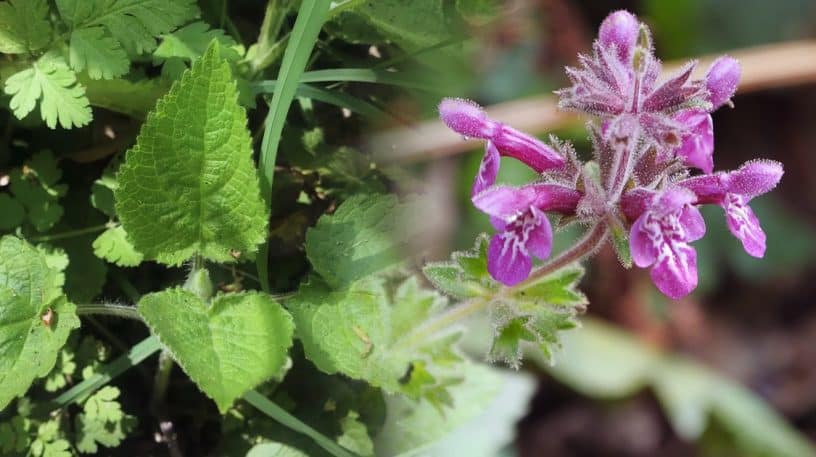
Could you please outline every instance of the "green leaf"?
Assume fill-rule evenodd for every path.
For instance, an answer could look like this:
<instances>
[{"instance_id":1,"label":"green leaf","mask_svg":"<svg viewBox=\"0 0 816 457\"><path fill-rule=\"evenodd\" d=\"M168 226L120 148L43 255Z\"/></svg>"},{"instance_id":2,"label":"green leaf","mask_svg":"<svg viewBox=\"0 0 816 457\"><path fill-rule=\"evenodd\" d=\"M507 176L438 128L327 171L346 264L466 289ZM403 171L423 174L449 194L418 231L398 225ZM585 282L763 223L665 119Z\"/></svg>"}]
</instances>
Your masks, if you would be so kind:
<instances>
[{"instance_id":1,"label":"green leaf","mask_svg":"<svg viewBox=\"0 0 816 457\"><path fill-rule=\"evenodd\" d=\"M11 54L31 53L44 47L50 42L52 30L48 21L49 7L46 0L12 0L0 3L0 53Z\"/></svg>"},{"instance_id":2,"label":"green leaf","mask_svg":"<svg viewBox=\"0 0 816 457\"><path fill-rule=\"evenodd\" d=\"M0 212L3 216L0 220L0 230L11 230L19 226L23 223L25 216L25 210L21 203L16 199L5 193L0 193Z\"/></svg>"},{"instance_id":3,"label":"green leaf","mask_svg":"<svg viewBox=\"0 0 816 457\"><path fill-rule=\"evenodd\" d=\"M517 377L503 376L500 371L479 364L467 363L460 367L463 382L450 388L453 407L442 411L427 402L417 402L401 396L386 396L387 409L386 422L375 440L376 455L401 456L460 455L492 457L491 447L494 452L508 441L507 437L513 424L524 412L527 402L534 388L529 379L521 380ZM464 451L460 439L452 436L451 432L463 433L474 442L467 447L470 452ZM494 418L493 427L487 428L478 425L477 419L485 416ZM496 404L501 400L503 404Z\"/></svg>"},{"instance_id":4,"label":"green leaf","mask_svg":"<svg viewBox=\"0 0 816 457\"><path fill-rule=\"evenodd\" d=\"M107 229L94 240L93 244L94 254L98 257L116 265L124 267L131 267L139 265L143 261L143 256L140 252L136 250L127 238L127 234L121 226L116 226Z\"/></svg>"},{"instance_id":5,"label":"green leaf","mask_svg":"<svg viewBox=\"0 0 816 457\"><path fill-rule=\"evenodd\" d=\"M69 62L74 71L81 72L87 68L88 76L92 79L112 79L126 74L129 70L130 63L126 53L117 40L107 35L102 27L91 27L75 30L71 35L69 50Z\"/></svg>"},{"instance_id":6,"label":"green leaf","mask_svg":"<svg viewBox=\"0 0 816 457\"><path fill-rule=\"evenodd\" d=\"M156 36L167 33L199 15L195 0L55 0L62 19L75 31L95 27L103 27L132 56L152 51L156 46Z\"/></svg>"},{"instance_id":7,"label":"green leaf","mask_svg":"<svg viewBox=\"0 0 816 457\"><path fill-rule=\"evenodd\" d=\"M165 83L160 77L155 79L140 79L134 82L123 79L101 80L82 80L86 87L86 93L89 100L92 105L130 116L139 119L144 119L148 112L152 110L158 98L165 94L169 89L169 83Z\"/></svg>"},{"instance_id":8,"label":"green leaf","mask_svg":"<svg viewBox=\"0 0 816 457\"><path fill-rule=\"evenodd\" d=\"M20 415L16 415L11 419L5 422L0 423L0 451L5 455L14 455L17 453L22 453L28 449L31 441L29 434L29 429L31 426L30 421Z\"/></svg>"},{"instance_id":9,"label":"green leaf","mask_svg":"<svg viewBox=\"0 0 816 457\"><path fill-rule=\"evenodd\" d=\"M0 301L3 305L0 309L0 411L15 397L24 394L36 378L46 376L56 363L57 356L72 329L80 325L75 313L75 306L67 301L60 288L60 272L50 267L44 254L24 241L12 236L5 236L0 241Z\"/></svg>"},{"instance_id":10,"label":"green leaf","mask_svg":"<svg viewBox=\"0 0 816 457\"><path fill-rule=\"evenodd\" d=\"M334 287L342 287L356 280L389 267L400 261L399 251L394 240L397 223L397 199L391 195L357 195L342 203L333 215L323 215L314 227L306 233L306 253L315 271L319 273L327 283Z\"/></svg>"},{"instance_id":11,"label":"green leaf","mask_svg":"<svg viewBox=\"0 0 816 457\"><path fill-rule=\"evenodd\" d=\"M260 293L247 293L223 295L218 296L208 305L191 292L178 288L147 295L140 300L138 308L146 323L172 353L174 358L201 390L215 401L222 414L230 407L235 399L262 382L275 376L284 366L292 339L293 328L291 316L277 303L267 295Z\"/></svg>"},{"instance_id":12,"label":"green leaf","mask_svg":"<svg viewBox=\"0 0 816 457\"><path fill-rule=\"evenodd\" d=\"M583 293L576 289L584 273L584 268L578 264L572 264L558 270L514 291L514 297L521 301L532 301L544 305L554 305L558 307L580 307L586 305L588 301Z\"/></svg>"},{"instance_id":13,"label":"green leaf","mask_svg":"<svg viewBox=\"0 0 816 457\"><path fill-rule=\"evenodd\" d=\"M237 104L237 90L228 64L220 58L217 44L213 44L204 56L193 65L159 102L144 124L134 147L127 152L126 159L118 174L119 187L115 192L117 213L135 248L147 258L171 265L178 265L197 253L209 259L221 262L232 261L234 252L253 253L266 236L267 215L260 195L257 175L252 160L251 138L247 129L245 110ZM177 135L178 129L184 129L185 135Z\"/></svg>"},{"instance_id":14,"label":"green leaf","mask_svg":"<svg viewBox=\"0 0 816 457\"><path fill-rule=\"evenodd\" d=\"M210 29L207 23L199 21L187 25L169 34L163 35L161 44L153 52L154 60L163 61L173 58L178 58L188 61L192 61L204 54L210 44L214 40L218 42L222 50L223 57L230 62L236 61L241 57L236 49L237 44L233 38L220 29Z\"/></svg>"},{"instance_id":15,"label":"green leaf","mask_svg":"<svg viewBox=\"0 0 816 457\"><path fill-rule=\"evenodd\" d=\"M117 399L120 395L119 389L112 386L105 386L85 401L83 412L77 415L75 420L77 433L76 447L82 453L95 453L99 450L97 443L109 448L117 447L134 427L136 422L135 417L123 413L121 406Z\"/></svg>"},{"instance_id":16,"label":"green leaf","mask_svg":"<svg viewBox=\"0 0 816 457\"><path fill-rule=\"evenodd\" d=\"M59 183L62 173L53 154L49 151L43 151L34 154L20 169L13 170L10 174L10 190L15 195L16 199L25 209L26 215L30 223L39 231L46 231L55 225L63 215L63 209L58 200L67 193L67 186Z\"/></svg>"},{"instance_id":17,"label":"green leaf","mask_svg":"<svg viewBox=\"0 0 816 457\"><path fill-rule=\"evenodd\" d=\"M340 422L342 434L337 440L340 445L352 451L361 456L373 456L374 452L373 443L367 429L366 425L360 421L360 414L352 410Z\"/></svg>"},{"instance_id":18,"label":"green leaf","mask_svg":"<svg viewBox=\"0 0 816 457\"><path fill-rule=\"evenodd\" d=\"M308 455L295 448L279 443L268 442L255 445L246 455L246 457L309 457Z\"/></svg>"},{"instance_id":19,"label":"green leaf","mask_svg":"<svg viewBox=\"0 0 816 457\"><path fill-rule=\"evenodd\" d=\"M283 56L277 79L280 85L274 93L270 102L263 135L259 160L261 175L261 194L268 210L271 205L271 196L275 165L282 132L293 99L303 73L331 6L329 0L302 0L298 14ZM269 292L268 269L268 260L269 248L268 243L263 246L256 262L262 289Z\"/></svg>"},{"instance_id":20,"label":"green leaf","mask_svg":"<svg viewBox=\"0 0 816 457\"><path fill-rule=\"evenodd\" d=\"M24 119L33 109L39 100L41 116L48 127L54 129L58 122L65 129L87 125L91 121L92 115L88 99L85 94L85 87L78 83L74 72L70 69L63 58L53 53L47 53L34 63L32 67L21 71L6 79L4 89L5 93L12 96L9 106L18 119Z\"/></svg>"},{"instance_id":21,"label":"green leaf","mask_svg":"<svg viewBox=\"0 0 816 457\"><path fill-rule=\"evenodd\" d=\"M350 285L346 292L332 291L315 279L301 289L288 306L294 316L299 337L303 344L307 357L326 373L342 373L354 379L360 379L389 393L403 393L415 398L434 396L436 388L443 392L451 380L458 379L460 375L456 370L461 360L453 347L460 334L455 329L440 333L418 336L415 332L424 322L442 312L446 305L446 299L433 292L421 289L416 278L409 278L391 290L385 279L377 277L369 277Z\"/></svg>"},{"instance_id":22,"label":"green leaf","mask_svg":"<svg viewBox=\"0 0 816 457\"><path fill-rule=\"evenodd\" d=\"M423 273L437 289L456 298L464 299L493 294L498 284L491 279L487 270L486 253L488 238L483 234L477 238L474 248L469 251L462 251L453 253L451 262L429 262L423 268Z\"/></svg>"},{"instance_id":23,"label":"green leaf","mask_svg":"<svg viewBox=\"0 0 816 457\"><path fill-rule=\"evenodd\" d=\"M610 224L612 239L612 243L621 265L628 269L632 267L632 259L629 244L629 239L628 232L620 221L615 218Z\"/></svg>"},{"instance_id":24,"label":"green leaf","mask_svg":"<svg viewBox=\"0 0 816 457\"><path fill-rule=\"evenodd\" d=\"M483 25L490 22L496 18L500 11L500 5L498 1L494 0L456 0L456 7L461 16L470 23L477 25Z\"/></svg>"},{"instance_id":25,"label":"green leaf","mask_svg":"<svg viewBox=\"0 0 816 457\"><path fill-rule=\"evenodd\" d=\"M439 0L414 0L409 2L402 0L379 0L375 2L368 1L359 2L351 9L341 14L336 20L341 27L345 39L352 41L362 40L369 41L373 38L370 31L360 27L357 21L362 20L381 35L397 44L405 50L411 50L432 45L449 38L451 34L451 25L445 13L443 1ZM343 24L347 21L351 21L349 25Z\"/></svg>"}]
</instances>

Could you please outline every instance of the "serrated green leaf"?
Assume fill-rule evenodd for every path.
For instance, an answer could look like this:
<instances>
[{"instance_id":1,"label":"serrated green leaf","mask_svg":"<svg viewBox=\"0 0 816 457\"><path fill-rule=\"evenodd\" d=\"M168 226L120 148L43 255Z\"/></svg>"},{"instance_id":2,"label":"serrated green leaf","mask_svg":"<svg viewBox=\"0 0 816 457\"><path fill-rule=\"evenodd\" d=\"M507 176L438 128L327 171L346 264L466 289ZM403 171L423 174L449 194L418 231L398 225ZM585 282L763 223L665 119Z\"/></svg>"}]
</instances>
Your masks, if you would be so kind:
<instances>
[{"instance_id":1,"label":"serrated green leaf","mask_svg":"<svg viewBox=\"0 0 816 457\"><path fill-rule=\"evenodd\" d=\"M235 48L237 44L233 38L220 29L212 29L204 22L198 21L187 25L171 33L162 36L162 41L153 53L154 60L163 61L174 58L192 61L203 55L207 48L213 40L217 41L221 47L223 57L230 62L238 60L241 56Z\"/></svg>"},{"instance_id":2,"label":"serrated green leaf","mask_svg":"<svg viewBox=\"0 0 816 457\"><path fill-rule=\"evenodd\" d=\"M245 110L237 104L237 90L228 64L220 58L218 46L214 43L202 58L196 62L159 102L144 124L134 147L127 152L126 159L118 174L119 187L115 192L117 213L135 248L149 258L169 265L178 265L197 253L209 259L221 262L233 261L232 252L253 253L266 237L267 214L260 194L257 174L252 160L251 139L247 128Z\"/></svg>"},{"instance_id":3,"label":"serrated green leaf","mask_svg":"<svg viewBox=\"0 0 816 457\"><path fill-rule=\"evenodd\" d=\"M175 360L205 394L214 400L222 413L226 412L235 399L262 382L275 376L285 365L288 350L292 343L293 326L291 317L280 305L265 294L253 292L237 294L219 295L208 305L191 292L177 288L147 295L140 300L138 308L146 323L173 355Z\"/></svg>"},{"instance_id":4,"label":"serrated green leaf","mask_svg":"<svg viewBox=\"0 0 816 457\"><path fill-rule=\"evenodd\" d=\"M491 294L499 285L490 278L487 269L486 253L487 237L483 234L478 237L472 250L453 253L451 262L430 262L423 268L423 272L436 288L456 298L465 299Z\"/></svg>"},{"instance_id":5,"label":"serrated green leaf","mask_svg":"<svg viewBox=\"0 0 816 457\"><path fill-rule=\"evenodd\" d=\"M38 455L41 457L73 457L70 443L64 439L59 439L55 441L42 443L42 452Z\"/></svg>"},{"instance_id":6,"label":"serrated green leaf","mask_svg":"<svg viewBox=\"0 0 816 457\"><path fill-rule=\"evenodd\" d=\"M129 54L136 55L152 51L157 46L155 37L170 31L199 15L195 0L55 0L62 19L75 30L100 26L105 28L122 46Z\"/></svg>"},{"instance_id":7,"label":"serrated green leaf","mask_svg":"<svg viewBox=\"0 0 816 457\"><path fill-rule=\"evenodd\" d=\"M303 343L306 354L321 370L330 374L339 372L354 379L361 379L390 393L400 392L416 398L429 394L437 386L458 378L457 368L461 359L452 347L460 336L456 331L440 334L418 335L414 333L425 321L442 312L446 305L446 300L438 294L420 288L415 277L409 278L390 291L384 278L369 277L350 285L347 291L332 291L316 279L301 288L289 308L294 315L299 338Z\"/></svg>"},{"instance_id":8,"label":"serrated green leaf","mask_svg":"<svg viewBox=\"0 0 816 457\"><path fill-rule=\"evenodd\" d=\"M4 215L0 219L0 230L11 230L20 226L23 222L25 215L24 207L22 205L18 200L5 193L0 193L0 214Z\"/></svg>"},{"instance_id":9,"label":"serrated green leaf","mask_svg":"<svg viewBox=\"0 0 816 457\"><path fill-rule=\"evenodd\" d=\"M126 74L129 70L130 61L125 51L115 39L108 35L102 27L89 27L75 30L71 34L69 52L69 62L74 71L81 72L87 68L88 76L92 79L112 79Z\"/></svg>"},{"instance_id":10,"label":"serrated green leaf","mask_svg":"<svg viewBox=\"0 0 816 457\"><path fill-rule=\"evenodd\" d=\"M122 410L118 399L120 392L118 388L111 386L105 386L88 398L83 405L83 412L77 415L75 422L77 433L76 448L83 453L96 453L98 449L98 444L109 448L117 447L125 439L127 434L135 427L136 422L135 417L125 414Z\"/></svg>"},{"instance_id":11,"label":"serrated green leaf","mask_svg":"<svg viewBox=\"0 0 816 457\"><path fill-rule=\"evenodd\" d=\"M513 296L518 300L525 301L533 301L543 305L549 305L561 307L579 307L587 304L588 302L584 294L577 290L577 286L584 274L584 268L578 264L572 264L537 280L516 290Z\"/></svg>"},{"instance_id":12,"label":"serrated green leaf","mask_svg":"<svg viewBox=\"0 0 816 457\"><path fill-rule=\"evenodd\" d=\"M59 351L65 343L71 330L79 326L79 320L75 313L75 306L67 301L60 288L60 272L48 266L45 255L24 241L12 236L5 236L0 241L0 326L0 411L14 398L26 392L33 380L48 374L55 364ZM42 318L46 315L51 316L48 322Z\"/></svg>"},{"instance_id":13,"label":"serrated green leaf","mask_svg":"<svg viewBox=\"0 0 816 457\"><path fill-rule=\"evenodd\" d=\"M492 344L488 354L488 359L502 362L517 368L522 357L522 350L521 343L524 341L532 342L536 341L536 335L530 330L529 325L530 316L523 316L508 320L496 329Z\"/></svg>"},{"instance_id":14,"label":"serrated green leaf","mask_svg":"<svg viewBox=\"0 0 816 457\"><path fill-rule=\"evenodd\" d=\"M365 276L382 270L399 262L400 258L397 246L394 239L397 222L397 199L391 195L357 195L342 203L333 215L323 215L315 226L306 233L306 253L315 271L319 273L327 283L335 287L342 287Z\"/></svg>"},{"instance_id":15,"label":"serrated green leaf","mask_svg":"<svg viewBox=\"0 0 816 457\"><path fill-rule=\"evenodd\" d=\"M94 254L98 257L116 265L124 267L131 267L139 265L143 259L143 255L135 249L127 238L127 234L122 226L115 226L107 229L94 240L93 244Z\"/></svg>"},{"instance_id":16,"label":"serrated green leaf","mask_svg":"<svg viewBox=\"0 0 816 457\"><path fill-rule=\"evenodd\" d=\"M43 151L35 154L26 162L22 168L13 170L10 174L10 190L25 209L26 215L30 223L39 231L46 231L55 225L63 215L63 209L58 200L67 193L67 186L59 183L62 173L53 154L49 151Z\"/></svg>"},{"instance_id":17,"label":"serrated green leaf","mask_svg":"<svg viewBox=\"0 0 816 457\"><path fill-rule=\"evenodd\" d=\"M52 29L48 19L49 8L46 0L12 0L0 3L0 53L9 54L16 54L27 53L41 49L50 42Z\"/></svg>"},{"instance_id":18,"label":"serrated green leaf","mask_svg":"<svg viewBox=\"0 0 816 457\"><path fill-rule=\"evenodd\" d=\"M4 89L5 93L12 96L9 106L19 120L30 114L39 100L41 116L48 127L54 129L58 123L65 129L87 125L91 121L92 115L84 86L78 83L75 74L62 57L51 52L39 58L32 67L21 71L6 79Z\"/></svg>"}]
</instances>

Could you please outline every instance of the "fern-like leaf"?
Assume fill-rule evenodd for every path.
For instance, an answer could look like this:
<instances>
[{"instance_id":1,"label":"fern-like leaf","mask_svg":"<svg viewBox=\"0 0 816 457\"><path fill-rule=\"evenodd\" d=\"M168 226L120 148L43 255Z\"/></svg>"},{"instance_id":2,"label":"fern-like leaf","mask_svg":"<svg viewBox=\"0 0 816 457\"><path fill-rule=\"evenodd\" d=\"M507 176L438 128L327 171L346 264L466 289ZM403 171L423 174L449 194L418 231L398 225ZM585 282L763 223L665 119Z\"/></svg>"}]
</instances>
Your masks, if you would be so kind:
<instances>
[{"instance_id":1,"label":"fern-like leaf","mask_svg":"<svg viewBox=\"0 0 816 457\"><path fill-rule=\"evenodd\" d=\"M0 53L11 54L21 54L38 50L46 46L50 41L52 29L47 19L49 11L47 0L12 0L0 3Z\"/></svg>"},{"instance_id":2,"label":"fern-like leaf","mask_svg":"<svg viewBox=\"0 0 816 457\"><path fill-rule=\"evenodd\" d=\"M89 123L92 117L91 109L83 86L77 82L76 75L68 66L63 58L53 53L48 53L36 61L32 67L19 72L11 76L6 80L4 90L6 94L11 95L10 107L17 118L21 119L28 115L40 100L41 115L50 129L55 128L58 122L64 128L80 127Z\"/></svg>"}]
</instances>

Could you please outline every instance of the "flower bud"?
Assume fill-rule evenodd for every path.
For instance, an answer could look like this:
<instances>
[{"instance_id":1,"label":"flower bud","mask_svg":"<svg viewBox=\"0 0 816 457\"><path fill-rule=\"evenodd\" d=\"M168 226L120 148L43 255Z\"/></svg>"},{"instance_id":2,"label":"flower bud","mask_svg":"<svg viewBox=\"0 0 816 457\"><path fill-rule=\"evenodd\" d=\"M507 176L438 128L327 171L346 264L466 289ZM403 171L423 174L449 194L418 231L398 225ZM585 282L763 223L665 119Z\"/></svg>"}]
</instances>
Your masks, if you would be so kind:
<instances>
[{"instance_id":1,"label":"flower bud","mask_svg":"<svg viewBox=\"0 0 816 457\"><path fill-rule=\"evenodd\" d=\"M623 61L628 61L636 44L639 31L639 24L635 16L625 10L620 10L610 14L602 23L599 32L599 38L600 42L605 48L614 45L619 58Z\"/></svg>"},{"instance_id":2,"label":"flower bud","mask_svg":"<svg viewBox=\"0 0 816 457\"><path fill-rule=\"evenodd\" d=\"M729 56L722 56L713 62L707 73L705 80L707 89L709 93L708 99L712 104L714 110L728 102L735 92L739 81L741 72L739 64L736 59Z\"/></svg>"},{"instance_id":3,"label":"flower bud","mask_svg":"<svg viewBox=\"0 0 816 457\"><path fill-rule=\"evenodd\" d=\"M441 120L450 128L458 133L469 137L485 139L489 139L494 135L496 124L490 120L480 106L473 102L468 100L451 98L444 98L438 106Z\"/></svg>"}]
</instances>

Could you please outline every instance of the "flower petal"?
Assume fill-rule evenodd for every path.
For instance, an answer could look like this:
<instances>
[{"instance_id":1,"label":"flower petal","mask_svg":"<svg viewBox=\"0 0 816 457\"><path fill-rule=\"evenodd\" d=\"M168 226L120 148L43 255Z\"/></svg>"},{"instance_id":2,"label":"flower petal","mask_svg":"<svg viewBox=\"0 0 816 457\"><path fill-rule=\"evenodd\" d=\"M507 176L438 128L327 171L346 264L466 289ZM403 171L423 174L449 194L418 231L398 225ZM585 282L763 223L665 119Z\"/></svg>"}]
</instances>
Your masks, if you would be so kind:
<instances>
[{"instance_id":1,"label":"flower petal","mask_svg":"<svg viewBox=\"0 0 816 457\"><path fill-rule=\"evenodd\" d=\"M730 173L727 187L728 192L743 195L749 200L752 198L765 193L776 187L784 173L783 167L781 163L771 160L754 160L744 164L738 169Z\"/></svg>"},{"instance_id":2,"label":"flower petal","mask_svg":"<svg viewBox=\"0 0 816 457\"><path fill-rule=\"evenodd\" d=\"M758 219L744 198L735 194L728 194L724 200L722 205L726 214L727 225L732 234L741 241L746 252L753 257L763 258L766 248L766 236L761 227Z\"/></svg>"},{"instance_id":3,"label":"flower petal","mask_svg":"<svg viewBox=\"0 0 816 457\"><path fill-rule=\"evenodd\" d=\"M545 259L549 257L552 248L553 234L551 225L545 214L533 207L532 212L536 219L536 223L529 231L527 235L526 248L531 255L541 259Z\"/></svg>"},{"instance_id":4,"label":"flower petal","mask_svg":"<svg viewBox=\"0 0 816 457\"><path fill-rule=\"evenodd\" d=\"M653 282L662 293L675 300L683 297L696 288L698 281L696 258L696 250L685 242L671 242L663 245L657 262L651 271L651 277Z\"/></svg>"},{"instance_id":5,"label":"flower petal","mask_svg":"<svg viewBox=\"0 0 816 457\"><path fill-rule=\"evenodd\" d=\"M493 236L488 247L487 255L488 259L488 270L492 277L498 281L508 286L512 286L524 280L529 276L532 266L532 262L530 257L522 252L513 232L500 232Z\"/></svg>"},{"instance_id":6,"label":"flower petal","mask_svg":"<svg viewBox=\"0 0 816 457\"><path fill-rule=\"evenodd\" d=\"M474 196L491 186L495 183L499 168L500 162L500 155L494 144L489 139L486 143L485 154L480 164L479 170L474 181L471 195Z\"/></svg>"},{"instance_id":7,"label":"flower petal","mask_svg":"<svg viewBox=\"0 0 816 457\"><path fill-rule=\"evenodd\" d=\"M542 211L556 211L564 213L573 213L582 193L568 187L556 184L540 183L516 187L504 186L500 185L491 187L472 197L473 204L480 210L491 216L502 218L509 218L534 207Z\"/></svg>"},{"instance_id":8,"label":"flower petal","mask_svg":"<svg viewBox=\"0 0 816 457\"><path fill-rule=\"evenodd\" d=\"M638 267L645 268L651 266L657 260L658 250L653 239L655 235L654 228L646 226L647 215L644 214L635 221L631 228L629 241L631 254L633 261Z\"/></svg>"},{"instance_id":9,"label":"flower petal","mask_svg":"<svg viewBox=\"0 0 816 457\"><path fill-rule=\"evenodd\" d=\"M492 138L501 155L515 158L540 173L547 170L557 168L562 166L566 163L566 159L559 154L556 150L535 138L506 125L501 125L497 132Z\"/></svg>"},{"instance_id":10,"label":"flower petal","mask_svg":"<svg viewBox=\"0 0 816 457\"><path fill-rule=\"evenodd\" d=\"M486 114L478 104L469 100L452 98L445 98L440 103L438 107L441 120L451 129L460 134L470 137L487 139L493 136L496 128L496 123L489 119Z\"/></svg>"},{"instance_id":11,"label":"flower petal","mask_svg":"<svg viewBox=\"0 0 816 457\"><path fill-rule=\"evenodd\" d=\"M685 241L689 242L698 240L703 237L706 231L706 228L703 216L697 208L693 206L688 206L682 210L680 217L680 222L686 232L686 236Z\"/></svg>"},{"instance_id":12,"label":"flower petal","mask_svg":"<svg viewBox=\"0 0 816 457\"><path fill-rule=\"evenodd\" d=\"M714 110L728 102L735 92L739 82L741 70L738 62L733 58L729 56L722 56L714 61L708 71L705 79L706 87L709 93L708 99L712 104Z\"/></svg>"},{"instance_id":13,"label":"flower petal","mask_svg":"<svg viewBox=\"0 0 816 457\"><path fill-rule=\"evenodd\" d=\"M627 61L631 56L637 41L639 27L639 23L635 16L628 12L623 10L619 10L612 13L607 16L602 23L599 30L599 40L603 46L607 47L614 46L617 54L621 61Z\"/></svg>"},{"instance_id":14,"label":"flower petal","mask_svg":"<svg viewBox=\"0 0 816 457\"><path fill-rule=\"evenodd\" d=\"M688 166L692 166L698 168L707 173L713 172L713 157L714 143L713 122L710 114L699 111L685 111L676 117L677 121L684 125L689 129L690 133L684 136L680 147L675 151L675 155L683 158L684 163Z\"/></svg>"}]
</instances>

